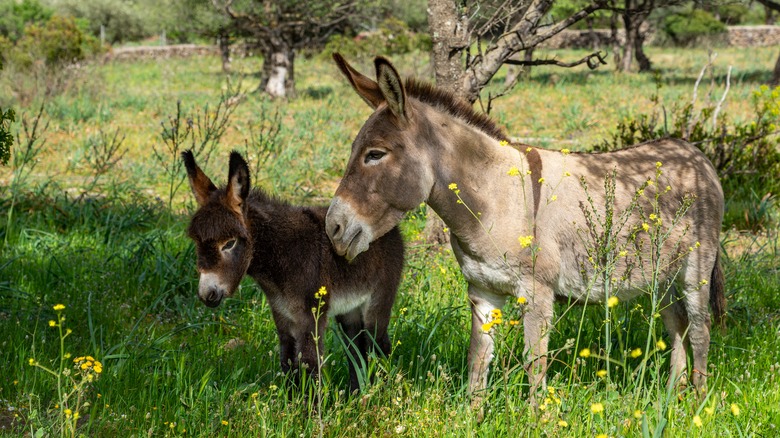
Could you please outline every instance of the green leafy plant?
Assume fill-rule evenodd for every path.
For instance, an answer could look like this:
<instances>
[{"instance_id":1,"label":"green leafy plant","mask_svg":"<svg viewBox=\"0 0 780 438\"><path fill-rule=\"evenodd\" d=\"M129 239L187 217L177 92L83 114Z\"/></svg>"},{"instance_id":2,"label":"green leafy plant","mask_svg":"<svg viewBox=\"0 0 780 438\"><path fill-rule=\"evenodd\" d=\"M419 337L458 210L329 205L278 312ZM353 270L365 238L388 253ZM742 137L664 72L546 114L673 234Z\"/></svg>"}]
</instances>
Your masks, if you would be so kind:
<instances>
[{"instance_id":1,"label":"green leafy plant","mask_svg":"<svg viewBox=\"0 0 780 438\"><path fill-rule=\"evenodd\" d=\"M11 151L13 144L13 136L10 131L10 126L15 120L15 112L10 108L4 111L0 107L0 164L7 165L9 159L11 155Z\"/></svg>"}]
</instances>

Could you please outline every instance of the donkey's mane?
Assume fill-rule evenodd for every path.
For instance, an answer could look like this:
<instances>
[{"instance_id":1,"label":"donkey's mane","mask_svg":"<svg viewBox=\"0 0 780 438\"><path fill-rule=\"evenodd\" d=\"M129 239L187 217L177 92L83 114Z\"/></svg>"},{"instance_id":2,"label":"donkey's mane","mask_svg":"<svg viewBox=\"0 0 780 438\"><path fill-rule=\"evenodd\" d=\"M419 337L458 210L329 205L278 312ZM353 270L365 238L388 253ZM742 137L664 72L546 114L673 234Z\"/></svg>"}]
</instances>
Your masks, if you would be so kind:
<instances>
[{"instance_id":1,"label":"donkey's mane","mask_svg":"<svg viewBox=\"0 0 780 438\"><path fill-rule=\"evenodd\" d=\"M506 133L488 116L482 113L475 111L472 106L462 99L450 92L435 86L427 81L423 81L412 78L407 78L405 84L405 91L411 96L423 102L439 109L451 115L464 121L490 136L498 140L508 140Z\"/></svg>"}]
</instances>

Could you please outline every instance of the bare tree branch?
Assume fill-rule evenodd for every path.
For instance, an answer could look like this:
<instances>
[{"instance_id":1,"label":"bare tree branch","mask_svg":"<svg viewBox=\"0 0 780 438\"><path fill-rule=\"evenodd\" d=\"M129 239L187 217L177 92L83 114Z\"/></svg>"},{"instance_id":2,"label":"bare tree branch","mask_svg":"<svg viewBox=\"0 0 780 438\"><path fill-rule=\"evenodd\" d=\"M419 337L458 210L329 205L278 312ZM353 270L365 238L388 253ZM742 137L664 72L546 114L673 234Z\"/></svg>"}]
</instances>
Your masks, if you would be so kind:
<instances>
[{"instance_id":1,"label":"bare tree branch","mask_svg":"<svg viewBox=\"0 0 780 438\"><path fill-rule=\"evenodd\" d=\"M574 67L585 63L592 70L598 68L599 65L607 65L605 58L607 55L605 52L600 51L588 55L579 60L572 62L563 62L553 58L544 59L522 60L508 59L503 63L511 65L528 66L553 65L568 68Z\"/></svg>"}]
</instances>

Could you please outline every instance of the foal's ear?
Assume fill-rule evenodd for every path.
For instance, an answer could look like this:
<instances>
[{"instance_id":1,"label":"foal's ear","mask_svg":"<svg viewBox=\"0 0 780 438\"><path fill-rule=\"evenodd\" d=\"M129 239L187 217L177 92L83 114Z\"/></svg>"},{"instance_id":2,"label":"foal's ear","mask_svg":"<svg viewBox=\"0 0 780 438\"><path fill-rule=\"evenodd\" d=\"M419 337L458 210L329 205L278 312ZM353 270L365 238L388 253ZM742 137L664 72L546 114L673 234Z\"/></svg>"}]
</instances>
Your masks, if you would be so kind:
<instances>
[{"instance_id":1,"label":"foal's ear","mask_svg":"<svg viewBox=\"0 0 780 438\"><path fill-rule=\"evenodd\" d=\"M191 150L187 150L182 152L181 156L186 168L190 185L197 202L202 207L208 200L212 192L218 189L199 167L196 163L194 156Z\"/></svg>"},{"instance_id":2,"label":"foal's ear","mask_svg":"<svg viewBox=\"0 0 780 438\"><path fill-rule=\"evenodd\" d=\"M384 98L380 89L377 83L371 79L355 70L339 53L333 53L333 58L336 64L358 94L374 109L384 102Z\"/></svg>"},{"instance_id":3,"label":"foal's ear","mask_svg":"<svg viewBox=\"0 0 780 438\"><path fill-rule=\"evenodd\" d=\"M234 151L230 154L228 182L226 192L228 204L237 212L241 214L244 203L250 192L250 178L248 164L238 152Z\"/></svg>"},{"instance_id":4,"label":"foal's ear","mask_svg":"<svg viewBox=\"0 0 780 438\"><path fill-rule=\"evenodd\" d=\"M375 60L375 65L378 85L384 98L389 108L396 117L404 123L407 119L407 115L405 107L406 98L403 83L397 71L388 60L382 57L377 57Z\"/></svg>"}]
</instances>

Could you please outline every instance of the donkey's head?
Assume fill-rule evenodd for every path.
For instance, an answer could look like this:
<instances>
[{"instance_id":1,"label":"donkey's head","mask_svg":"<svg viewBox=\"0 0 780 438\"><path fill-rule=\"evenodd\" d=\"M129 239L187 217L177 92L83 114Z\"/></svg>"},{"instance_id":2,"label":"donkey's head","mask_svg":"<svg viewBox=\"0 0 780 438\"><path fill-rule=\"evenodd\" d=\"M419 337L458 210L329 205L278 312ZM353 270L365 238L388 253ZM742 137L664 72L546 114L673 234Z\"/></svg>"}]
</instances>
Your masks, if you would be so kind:
<instances>
[{"instance_id":1,"label":"donkey's head","mask_svg":"<svg viewBox=\"0 0 780 438\"><path fill-rule=\"evenodd\" d=\"M339 54L334 54L334 60L355 90L375 111L366 122L353 142L351 154L345 173L332 201L326 219L326 230L335 250L350 260L367 249L370 243L392 229L402 218L404 213L416 207L427 199L434 183L434 176L429 157L423 151L424 146L432 141L430 129L423 118L417 116L417 110L422 108L409 100L398 72L386 59L379 57L375 58L376 82L356 71Z\"/></svg>"},{"instance_id":2,"label":"donkey's head","mask_svg":"<svg viewBox=\"0 0 780 438\"><path fill-rule=\"evenodd\" d=\"M182 156L188 175L190 185L199 207L192 219L188 231L189 237L195 242L197 249L197 266L200 276L198 295L201 301L210 307L217 307L223 298L232 296L250 265L252 252L252 242L246 220L248 207L246 202L250 189L249 167L239 153L231 152L229 164L228 183L225 188L218 189L198 166L191 151L184 151Z\"/></svg>"}]
</instances>

